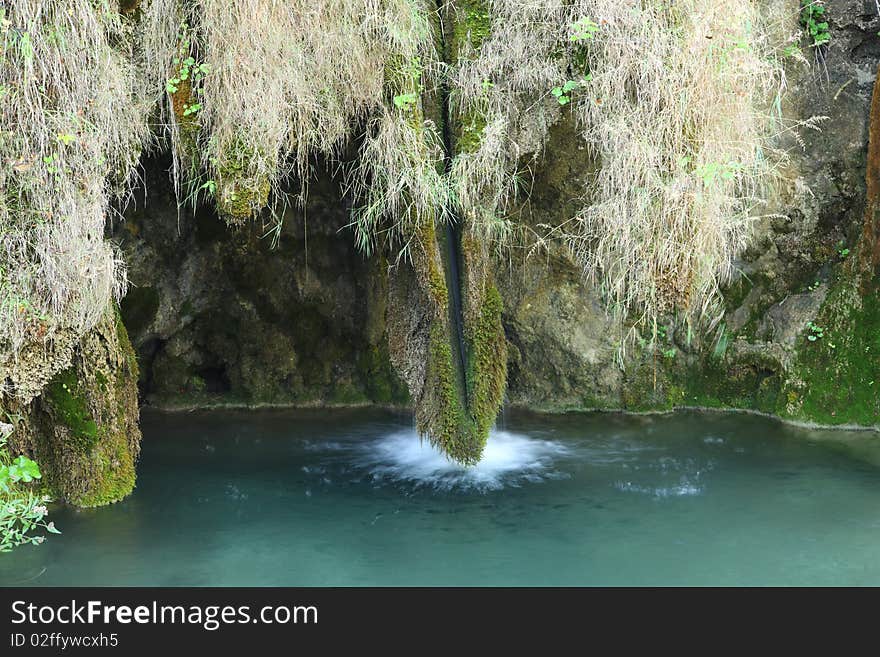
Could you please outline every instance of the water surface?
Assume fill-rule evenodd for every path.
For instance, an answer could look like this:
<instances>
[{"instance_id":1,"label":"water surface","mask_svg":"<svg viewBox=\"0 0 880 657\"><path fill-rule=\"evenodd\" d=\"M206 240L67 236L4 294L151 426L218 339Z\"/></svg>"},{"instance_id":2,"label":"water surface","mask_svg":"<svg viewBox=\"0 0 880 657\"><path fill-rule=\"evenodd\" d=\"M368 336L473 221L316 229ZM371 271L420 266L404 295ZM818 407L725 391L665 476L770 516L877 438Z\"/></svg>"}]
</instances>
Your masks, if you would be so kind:
<instances>
[{"instance_id":1,"label":"water surface","mask_svg":"<svg viewBox=\"0 0 880 657\"><path fill-rule=\"evenodd\" d=\"M122 503L95 510L54 509L51 517L64 533L0 557L0 585L750 585L880 585L880 436L875 433L818 432L794 428L768 419L748 415L684 413L667 416L509 414L491 438L483 463L468 471L451 464L415 437L410 417L376 410L227 412L172 414L143 412L143 449L136 492Z\"/></svg>"}]
</instances>

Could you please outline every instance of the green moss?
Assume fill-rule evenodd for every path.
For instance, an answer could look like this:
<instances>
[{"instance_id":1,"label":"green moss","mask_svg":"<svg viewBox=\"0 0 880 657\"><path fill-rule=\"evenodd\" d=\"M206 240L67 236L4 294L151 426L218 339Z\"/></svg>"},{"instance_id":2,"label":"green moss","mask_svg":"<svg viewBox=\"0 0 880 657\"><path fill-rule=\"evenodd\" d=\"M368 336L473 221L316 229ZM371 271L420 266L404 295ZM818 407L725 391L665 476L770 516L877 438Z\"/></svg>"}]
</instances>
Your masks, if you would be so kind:
<instances>
[{"instance_id":1,"label":"green moss","mask_svg":"<svg viewBox=\"0 0 880 657\"><path fill-rule=\"evenodd\" d=\"M776 370L770 369L758 362L750 361L737 362L726 364L712 360L703 360L698 366L691 369L683 379L684 384L682 397L672 405L678 406L685 405L712 408L736 408L766 412L773 412L778 400L781 386L781 378Z\"/></svg>"},{"instance_id":2,"label":"green moss","mask_svg":"<svg viewBox=\"0 0 880 657\"><path fill-rule=\"evenodd\" d=\"M629 366L623 393L623 400L625 409L639 412L654 411L665 411L684 406L715 408L734 408L772 412L778 402L782 385L781 365L770 352L754 351L719 358L710 353L700 357L688 356L682 352L674 358L662 358L648 348L641 362Z\"/></svg>"},{"instance_id":3,"label":"green moss","mask_svg":"<svg viewBox=\"0 0 880 657\"><path fill-rule=\"evenodd\" d=\"M463 407L457 383L456 371L447 331L442 321L437 320L431 325L427 385L432 386L431 395L436 408L431 409L432 421L429 426L420 427L420 432L427 435L428 439L452 459L467 466L479 462L485 443L485 437L480 439Z\"/></svg>"},{"instance_id":4,"label":"green moss","mask_svg":"<svg viewBox=\"0 0 880 657\"><path fill-rule=\"evenodd\" d=\"M215 201L216 209L223 219L232 224L243 224L268 204L271 187L270 179L264 175L256 176L249 165L256 159L260 159L263 154L253 149L244 137L236 137L218 153L211 158L213 165L211 172L215 183Z\"/></svg>"},{"instance_id":5,"label":"green moss","mask_svg":"<svg viewBox=\"0 0 880 657\"><path fill-rule=\"evenodd\" d=\"M90 410L84 390L80 386L74 367L70 367L56 375L47 387L44 397L55 413L57 420L69 429L72 441L79 452L88 453L97 444L99 437L98 427Z\"/></svg>"},{"instance_id":6,"label":"green moss","mask_svg":"<svg viewBox=\"0 0 880 657\"><path fill-rule=\"evenodd\" d=\"M491 20L488 3L482 0L460 0L454 4L456 9L448 57L451 63L455 64L476 52L491 34ZM451 123L455 144L455 154L472 153L478 150L486 124L486 119L483 112L472 110L453 117Z\"/></svg>"},{"instance_id":7,"label":"green moss","mask_svg":"<svg viewBox=\"0 0 880 657\"><path fill-rule=\"evenodd\" d=\"M227 166L217 172L216 187L217 185L216 204L218 213L229 223L240 224L251 218L257 211L267 205L271 187L267 178L250 179L243 175L243 167L235 166Z\"/></svg>"},{"instance_id":8,"label":"green moss","mask_svg":"<svg viewBox=\"0 0 880 657\"><path fill-rule=\"evenodd\" d=\"M368 403L370 401L364 393L362 389L348 380L343 382L337 382L330 398L331 403L347 405L356 405Z\"/></svg>"},{"instance_id":9,"label":"green moss","mask_svg":"<svg viewBox=\"0 0 880 657\"><path fill-rule=\"evenodd\" d=\"M136 360L118 309L113 308L113 315L106 315L80 345L74 364L54 377L36 403L34 416L38 424L34 437L34 449L43 470L46 493L78 506L96 506L120 500L132 491L135 479L135 460L139 450L140 433L137 426L137 397L134 381L138 370Z\"/></svg>"},{"instance_id":10,"label":"green moss","mask_svg":"<svg viewBox=\"0 0 880 657\"><path fill-rule=\"evenodd\" d=\"M428 424L418 429L452 459L465 465L474 465L481 457L503 399L507 375L506 340L501 322L502 304L500 295L494 286L487 291L479 319L474 327L468 327L468 370L465 374L468 392L466 398L459 382L457 363L451 344L452 338L447 322L443 319L436 319L431 327L427 379L428 392L426 397Z\"/></svg>"},{"instance_id":11,"label":"green moss","mask_svg":"<svg viewBox=\"0 0 880 657\"><path fill-rule=\"evenodd\" d=\"M782 415L831 425L854 424L869 426L880 426L880 278L876 277L870 282L864 295L860 294L857 283L846 278L833 286L824 305L814 322L825 329L823 337L815 341L808 341L806 326L798 347L798 358L794 383L787 388L777 411Z\"/></svg>"},{"instance_id":12,"label":"green moss","mask_svg":"<svg viewBox=\"0 0 880 657\"><path fill-rule=\"evenodd\" d=\"M135 465L128 438L123 430L103 436L100 445L93 456L95 463L92 479L85 490L68 496L68 501L76 506L85 507L101 506L119 501L131 493L134 488L136 478Z\"/></svg>"},{"instance_id":13,"label":"green moss","mask_svg":"<svg viewBox=\"0 0 880 657\"><path fill-rule=\"evenodd\" d=\"M669 377L664 369L664 365L659 361L649 357L646 361L629 365L626 372L626 383L622 391L622 402L624 409L639 412L658 410L672 410L673 402L667 391L669 383Z\"/></svg>"},{"instance_id":14,"label":"green moss","mask_svg":"<svg viewBox=\"0 0 880 657\"><path fill-rule=\"evenodd\" d=\"M726 287L723 291L724 307L734 309L741 307L749 293L753 289L754 285L753 280L745 276L741 276L737 281Z\"/></svg>"},{"instance_id":15,"label":"green moss","mask_svg":"<svg viewBox=\"0 0 880 657\"><path fill-rule=\"evenodd\" d=\"M136 380L139 375L139 369L137 360L137 356L130 339L120 309L115 309L115 326L120 349L124 358L125 366L129 375ZM117 376L118 383L124 382L123 376Z\"/></svg>"},{"instance_id":16,"label":"green moss","mask_svg":"<svg viewBox=\"0 0 880 657\"><path fill-rule=\"evenodd\" d=\"M405 58L397 54L386 63L384 84L391 101L399 111L407 115L408 120L411 125L418 126L422 123L421 101L420 97L423 91L422 78L424 71L420 57Z\"/></svg>"},{"instance_id":17,"label":"green moss","mask_svg":"<svg viewBox=\"0 0 880 657\"><path fill-rule=\"evenodd\" d=\"M477 51L491 34L491 18L489 10L489 3L484 0L457 0L454 5L462 18L455 21L452 32L452 53L456 60L464 54L469 47Z\"/></svg>"},{"instance_id":18,"label":"green moss","mask_svg":"<svg viewBox=\"0 0 880 657\"><path fill-rule=\"evenodd\" d=\"M127 326L137 335L147 328L154 319L159 308L160 299L157 290L151 287L132 287L121 301L121 313Z\"/></svg>"},{"instance_id":19,"label":"green moss","mask_svg":"<svg viewBox=\"0 0 880 657\"><path fill-rule=\"evenodd\" d=\"M106 394L108 390L108 381L106 376L101 372L99 371L95 373L96 384L98 384L99 390L102 394Z\"/></svg>"},{"instance_id":20,"label":"green moss","mask_svg":"<svg viewBox=\"0 0 880 657\"><path fill-rule=\"evenodd\" d=\"M457 131L456 148L456 153L471 153L476 152L479 148L486 125L486 119L482 114L475 112L470 112L461 116L458 123L459 127Z\"/></svg>"},{"instance_id":21,"label":"green moss","mask_svg":"<svg viewBox=\"0 0 880 657\"><path fill-rule=\"evenodd\" d=\"M388 350L387 342L383 341L380 346L372 345L360 354L357 363L357 368L364 387L371 401L383 404L406 404L409 398L406 386L402 383L391 365Z\"/></svg>"},{"instance_id":22,"label":"green moss","mask_svg":"<svg viewBox=\"0 0 880 657\"><path fill-rule=\"evenodd\" d=\"M435 230L433 223L425 223L422 228L422 242L425 252L427 271L427 282L429 291L434 302L439 308L446 308L448 303L448 290L444 275L439 266L440 259Z\"/></svg>"},{"instance_id":23,"label":"green moss","mask_svg":"<svg viewBox=\"0 0 880 657\"><path fill-rule=\"evenodd\" d=\"M763 351L754 342L748 352L713 358L710 354L688 365L659 361L648 361L629 370L624 395L625 407L631 410L664 410L683 405L755 410L793 419L810 421L825 425L852 424L866 426L880 426L880 279L874 278L863 297L856 276L845 267L814 321L824 329L821 339L809 340L810 332L805 325L791 368L786 370L771 351Z\"/></svg>"},{"instance_id":24,"label":"green moss","mask_svg":"<svg viewBox=\"0 0 880 657\"><path fill-rule=\"evenodd\" d=\"M179 131L181 154L194 168L199 159L199 147L200 125L197 113L186 114L187 108L195 102L193 91L190 80L183 80L177 85L177 89L171 96L172 110L175 116Z\"/></svg>"},{"instance_id":25,"label":"green moss","mask_svg":"<svg viewBox=\"0 0 880 657\"><path fill-rule=\"evenodd\" d=\"M475 424L476 440L484 444L502 404L507 377L507 363L506 340L502 324L502 302L498 289L493 286L487 290L480 318L474 330L470 348L470 369L468 373L469 409Z\"/></svg>"}]
</instances>

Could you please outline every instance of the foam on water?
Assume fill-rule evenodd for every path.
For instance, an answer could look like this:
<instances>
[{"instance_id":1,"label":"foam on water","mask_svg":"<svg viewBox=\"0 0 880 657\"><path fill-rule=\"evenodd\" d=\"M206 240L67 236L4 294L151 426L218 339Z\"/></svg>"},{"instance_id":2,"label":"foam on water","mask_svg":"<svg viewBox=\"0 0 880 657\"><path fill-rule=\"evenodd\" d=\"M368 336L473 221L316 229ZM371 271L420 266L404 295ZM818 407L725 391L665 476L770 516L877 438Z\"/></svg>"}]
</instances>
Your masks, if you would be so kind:
<instances>
[{"instance_id":1,"label":"foam on water","mask_svg":"<svg viewBox=\"0 0 880 657\"><path fill-rule=\"evenodd\" d=\"M396 481L443 490L457 489L485 491L567 476L553 468L557 460L570 454L570 450L558 442L530 437L505 431L492 431L481 461L476 466L464 467L450 460L441 452L410 430L395 432L364 444L360 448L359 463L375 481Z\"/></svg>"}]
</instances>

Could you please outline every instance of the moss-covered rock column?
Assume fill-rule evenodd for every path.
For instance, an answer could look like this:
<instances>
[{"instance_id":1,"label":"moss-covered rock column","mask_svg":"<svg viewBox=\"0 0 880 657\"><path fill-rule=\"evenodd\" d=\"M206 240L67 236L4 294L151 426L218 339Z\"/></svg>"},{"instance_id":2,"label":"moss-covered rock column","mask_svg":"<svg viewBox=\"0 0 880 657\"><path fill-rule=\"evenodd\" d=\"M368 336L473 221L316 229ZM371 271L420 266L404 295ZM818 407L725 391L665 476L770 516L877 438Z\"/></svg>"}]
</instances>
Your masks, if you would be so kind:
<instances>
[{"instance_id":1,"label":"moss-covered rock column","mask_svg":"<svg viewBox=\"0 0 880 657\"><path fill-rule=\"evenodd\" d=\"M416 231L411 240L409 261L399 260L389 282L388 333L391 360L403 380L407 383L414 406L418 432L456 461L468 464L478 461L482 452L482 444L473 440L472 424L468 415L460 357L456 349L454 319L450 312L450 292L447 284L448 268L440 249L438 209L423 208L414 211L409 223ZM442 98L438 93L424 93L421 66L413 66L411 62L398 62L386 72L385 86L399 116L417 136L423 151L416 159L429 157L429 142L439 141L439 135L427 135L428 130L438 130L443 121ZM439 23L435 28L439 42Z\"/></svg>"},{"instance_id":2,"label":"moss-covered rock column","mask_svg":"<svg viewBox=\"0 0 880 657\"><path fill-rule=\"evenodd\" d=\"M414 404L418 431L455 461L469 466L479 461L501 404L506 383L506 342L501 322L501 299L491 277L489 248L481 239L471 217L455 217L452 225L442 224L433 217L421 225L412 250L412 269L400 265L392 278L389 327L392 361L409 385ZM427 115L430 126L443 125L447 162L469 144L475 149L480 139L463 140L463 116L450 116L446 93L421 93L419 103L407 104L402 110L410 113L409 122L415 129L423 129ZM465 39L476 39L476 33L460 25L456 8L449 7L444 17L446 34L454 34L453 44ZM421 86L412 80L402 82L398 76L391 78L396 96L418 92ZM442 42L437 24L439 50L446 58L457 57L457 49ZM487 25L488 15L483 7L479 11L480 25ZM472 15L466 12L461 15L466 23Z\"/></svg>"},{"instance_id":3,"label":"moss-covered rock column","mask_svg":"<svg viewBox=\"0 0 880 657\"><path fill-rule=\"evenodd\" d=\"M474 440L481 451L502 404L507 378L507 345L501 319L502 303L492 275L490 246L479 224L477 208L459 208L457 239L461 275L462 319L464 327L467 407L473 423ZM446 5L446 34L451 36L445 44L446 57L452 66L458 66L462 59L476 54L491 32L491 21L488 3L481 0L459 0ZM448 103L448 144L450 160L476 152L479 148L487 119L477 111L460 111L455 104Z\"/></svg>"},{"instance_id":4,"label":"moss-covered rock column","mask_svg":"<svg viewBox=\"0 0 880 657\"><path fill-rule=\"evenodd\" d=\"M115 307L108 310L98 325L84 337L75 351L71 365L53 378L41 395L26 407L14 409L11 413L16 428L10 440L10 448L17 452L30 454L39 464L43 473L43 483L51 496L81 507L99 506L121 500L133 490L135 483L135 464L139 454L141 434L138 425L139 414L137 400L137 362L126 331Z\"/></svg>"}]
</instances>

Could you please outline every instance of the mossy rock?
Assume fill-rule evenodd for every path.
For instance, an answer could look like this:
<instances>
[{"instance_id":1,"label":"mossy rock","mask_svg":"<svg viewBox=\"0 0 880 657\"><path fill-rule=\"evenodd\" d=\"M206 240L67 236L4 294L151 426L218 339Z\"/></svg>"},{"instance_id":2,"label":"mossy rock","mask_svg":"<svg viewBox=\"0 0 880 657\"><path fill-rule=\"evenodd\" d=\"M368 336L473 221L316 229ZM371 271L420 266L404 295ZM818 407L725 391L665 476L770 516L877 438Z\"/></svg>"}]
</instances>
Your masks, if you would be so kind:
<instances>
[{"instance_id":1,"label":"mossy rock","mask_svg":"<svg viewBox=\"0 0 880 657\"><path fill-rule=\"evenodd\" d=\"M221 217L228 223L232 225L242 225L268 204L271 187L268 179L250 179L237 174L231 169L225 171L218 175L216 183L216 208Z\"/></svg>"},{"instance_id":2,"label":"mossy rock","mask_svg":"<svg viewBox=\"0 0 880 657\"><path fill-rule=\"evenodd\" d=\"M136 384L138 373L136 358L118 311L111 307L98 325L84 337L76 351L71 366L57 375L35 403L35 427L28 447L41 465L47 490L53 496L82 507L98 506L121 500L133 490L135 483L135 463L139 453L140 439Z\"/></svg>"},{"instance_id":3,"label":"mossy rock","mask_svg":"<svg viewBox=\"0 0 880 657\"><path fill-rule=\"evenodd\" d=\"M798 346L798 357L794 375L787 384L777 409L780 415L831 425L851 424L865 426L880 426L880 277L873 277L863 295L855 279L844 276L831 289L824 305L814 323L824 329L821 339L808 340L813 333L806 328Z\"/></svg>"},{"instance_id":4,"label":"mossy rock","mask_svg":"<svg viewBox=\"0 0 880 657\"><path fill-rule=\"evenodd\" d=\"M494 423L503 401L507 378L507 345L502 323L502 301L498 290L493 286L486 291L481 314L469 345L469 366L468 376L469 410L473 418L477 435L488 436L489 431Z\"/></svg>"},{"instance_id":5,"label":"mossy rock","mask_svg":"<svg viewBox=\"0 0 880 657\"><path fill-rule=\"evenodd\" d=\"M420 286L425 295L424 303L435 303L435 309L427 338L427 363L421 396L415 400L417 427L420 433L452 459L464 465L472 465L479 462L502 402L506 386L507 362L506 340L501 320L502 306L500 294L489 282L484 251L465 250L453 255L461 258L465 270L458 284L464 285L462 317L456 318L452 314L447 283L455 284L449 272L451 264L439 256L449 249L439 249L437 237L428 243L428 266L422 266L423 275L429 279ZM458 334L454 324L461 321L465 353L459 354ZM479 276L479 281L469 280Z\"/></svg>"},{"instance_id":6,"label":"mossy rock","mask_svg":"<svg viewBox=\"0 0 880 657\"><path fill-rule=\"evenodd\" d=\"M447 20L452 24L447 29L450 34L447 56L452 64L456 64L476 53L491 35L492 25L489 4L483 0L458 0L452 4L452 10ZM455 155L475 153L479 148L486 125L486 117L482 111L470 110L451 117L451 129L453 134Z\"/></svg>"},{"instance_id":7,"label":"mossy rock","mask_svg":"<svg viewBox=\"0 0 880 657\"><path fill-rule=\"evenodd\" d=\"M424 418L419 424L420 432L452 459L464 465L473 465L480 461L502 401L506 383L506 342L501 324L501 298L493 286L487 295L484 310L469 347L466 396L459 387L456 360L453 355L449 326L440 318L432 326L426 385L428 392L422 402L423 407L417 410L417 418Z\"/></svg>"},{"instance_id":8,"label":"mossy rock","mask_svg":"<svg viewBox=\"0 0 880 657\"><path fill-rule=\"evenodd\" d=\"M357 363L358 372L362 380L363 387L371 401L381 404L405 405L409 400L409 395L405 386L391 366L387 344L384 343L380 346L372 345L360 354Z\"/></svg>"},{"instance_id":9,"label":"mossy rock","mask_svg":"<svg viewBox=\"0 0 880 657\"><path fill-rule=\"evenodd\" d=\"M448 329L441 320L437 320L431 329L429 357L426 384L428 391L422 402L421 408L417 408L417 427L420 433L452 459L464 465L476 464L481 457L488 435L479 435L470 419L462 402L462 392L458 388L456 366L453 357Z\"/></svg>"},{"instance_id":10,"label":"mossy rock","mask_svg":"<svg viewBox=\"0 0 880 657\"><path fill-rule=\"evenodd\" d=\"M454 22L451 32L451 54L455 61L466 54L468 49L478 50L486 39L491 35L491 16L489 10L489 3L484 0L456 0L453 4L455 13Z\"/></svg>"},{"instance_id":11,"label":"mossy rock","mask_svg":"<svg viewBox=\"0 0 880 657\"><path fill-rule=\"evenodd\" d=\"M119 0L119 10L121 14L126 15L134 15L138 13L142 4L142 0Z\"/></svg>"},{"instance_id":12,"label":"mossy rock","mask_svg":"<svg viewBox=\"0 0 880 657\"><path fill-rule=\"evenodd\" d=\"M172 111L175 116L179 131L181 156L194 167L199 160L199 141L201 128L197 113L187 113L187 109L196 102L191 82L187 79L180 82L175 92L171 94Z\"/></svg>"},{"instance_id":13,"label":"mossy rock","mask_svg":"<svg viewBox=\"0 0 880 657\"><path fill-rule=\"evenodd\" d=\"M98 441L98 427L90 408L85 385L80 383L75 367L70 367L57 375L50 383L44 395L45 406L53 411L56 419L69 433L71 443L78 451L88 454Z\"/></svg>"}]
</instances>

